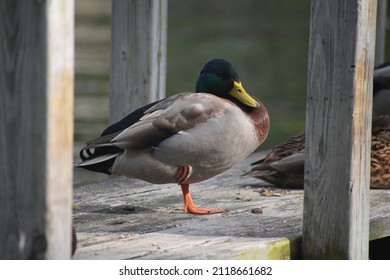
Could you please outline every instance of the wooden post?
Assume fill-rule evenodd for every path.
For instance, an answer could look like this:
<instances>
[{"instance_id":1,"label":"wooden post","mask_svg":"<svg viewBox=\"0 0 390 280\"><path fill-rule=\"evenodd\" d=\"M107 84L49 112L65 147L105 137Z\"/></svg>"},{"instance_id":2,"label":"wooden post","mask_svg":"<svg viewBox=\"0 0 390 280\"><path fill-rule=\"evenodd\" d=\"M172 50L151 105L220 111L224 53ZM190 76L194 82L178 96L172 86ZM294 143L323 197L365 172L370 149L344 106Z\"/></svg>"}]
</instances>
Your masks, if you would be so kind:
<instances>
[{"instance_id":1,"label":"wooden post","mask_svg":"<svg viewBox=\"0 0 390 280\"><path fill-rule=\"evenodd\" d=\"M377 19L376 40L375 61L375 65L382 64L385 60L385 40L387 16L387 0L376 0L378 1L377 6Z\"/></svg>"},{"instance_id":2,"label":"wooden post","mask_svg":"<svg viewBox=\"0 0 390 280\"><path fill-rule=\"evenodd\" d=\"M305 186L304 203L303 248L305 259L368 259L369 202L368 198L370 170L371 110L372 100L372 72L374 64L376 9L376 0L327 1L319 0L312 0L308 74L308 86L306 120Z\"/></svg>"},{"instance_id":3,"label":"wooden post","mask_svg":"<svg viewBox=\"0 0 390 280\"><path fill-rule=\"evenodd\" d=\"M161 99L165 97L166 63L167 17L167 0L114 0L112 3L112 26L111 67L110 86L111 90L110 95L110 123L115 122L125 116L131 111L150 102Z\"/></svg>"},{"instance_id":4,"label":"wooden post","mask_svg":"<svg viewBox=\"0 0 390 280\"><path fill-rule=\"evenodd\" d=\"M73 157L73 82L74 2L69 0L53 1L29 1L16 0L0 2L0 128L0 259L68 259L71 255L71 212Z\"/></svg>"}]
</instances>

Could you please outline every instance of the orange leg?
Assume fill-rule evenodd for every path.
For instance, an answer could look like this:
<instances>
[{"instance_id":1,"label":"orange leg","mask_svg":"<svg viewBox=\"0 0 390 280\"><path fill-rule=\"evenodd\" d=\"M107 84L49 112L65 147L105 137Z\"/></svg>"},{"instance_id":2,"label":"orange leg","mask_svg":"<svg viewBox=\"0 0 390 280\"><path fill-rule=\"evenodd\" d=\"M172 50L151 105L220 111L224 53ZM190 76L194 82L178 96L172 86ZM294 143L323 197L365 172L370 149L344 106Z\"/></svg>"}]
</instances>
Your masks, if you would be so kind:
<instances>
[{"instance_id":1,"label":"orange leg","mask_svg":"<svg viewBox=\"0 0 390 280\"><path fill-rule=\"evenodd\" d=\"M194 214L208 214L221 213L226 211L224 209L210 208L196 208L192 199L191 195L189 191L189 184L181 184L182 191L184 200L184 211L187 212Z\"/></svg>"}]
</instances>

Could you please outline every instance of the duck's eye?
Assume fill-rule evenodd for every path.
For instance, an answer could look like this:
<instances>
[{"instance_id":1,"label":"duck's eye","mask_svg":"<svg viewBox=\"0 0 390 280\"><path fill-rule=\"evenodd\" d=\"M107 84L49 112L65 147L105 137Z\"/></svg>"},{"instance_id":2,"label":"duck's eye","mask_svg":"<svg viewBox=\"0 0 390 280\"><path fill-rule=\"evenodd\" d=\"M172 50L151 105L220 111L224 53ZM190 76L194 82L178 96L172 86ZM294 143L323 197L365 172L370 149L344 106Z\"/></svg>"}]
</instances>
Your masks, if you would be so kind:
<instances>
[{"instance_id":1,"label":"duck's eye","mask_svg":"<svg viewBox=\"0 0 390 280\"><path fill-rule=\"evenodd\" d=\"M242 93L242 90L240 89L236 90L240 93Z\"/></svg>"},{"instance_id":2,"label":"duck's eye","mask_svg":"<svg viewBox=\"0 0 390 280\"><path fill-rule=\"evenodd\" d=\"M223 77L223 78L227 75L223 72L217 72L217 74L219 77Z\"/></svg>"}]
</instances>

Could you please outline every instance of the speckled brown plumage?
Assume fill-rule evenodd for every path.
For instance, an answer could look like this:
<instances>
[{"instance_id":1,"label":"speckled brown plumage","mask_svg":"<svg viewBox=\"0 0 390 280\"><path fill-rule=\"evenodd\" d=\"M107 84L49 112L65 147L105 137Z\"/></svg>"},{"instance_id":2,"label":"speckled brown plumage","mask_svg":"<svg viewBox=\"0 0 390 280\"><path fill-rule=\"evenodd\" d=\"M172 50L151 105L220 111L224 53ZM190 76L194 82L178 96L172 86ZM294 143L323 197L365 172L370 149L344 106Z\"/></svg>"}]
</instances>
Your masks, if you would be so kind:
<instances>
[{"instance_id":1,"label":"speckled brown plumage","mask_svg":"<svg viewBox=\"0 0 390 280\"><path fill-rule=\"evenodd\" d=\"M273 148L270 153L268 153L266 157L263 159L252 164L253 165L261 163L268 163L279 160L291 155L296 152L299 151L303 150L305 147L305 137L304 133L300 133L293 136L289 137L286 141L281 143Z\"/></svg>"},{"instance_id":2,"label":"speckled brown plumage","mask_svg":"<svg viewBox=\"0 0 390 280\"><path fill-rule=\"evenodd\" d=\"M291 137L285 141L276 146L268 153L264 159L253 163L254 167L244 175L253 176L279 187L288 188L303 188L304 176L304 156L305 134L301 133ZM384 115L373 118L372 129L371 158L371 173L370 188L390 189L390 115Z\"/></svg>"},{"instance_id":3,"label":"speckled brown plumage","mask_svg":"<svg viewBox=\"0 0 390 280\"><path fill-rule=\"evenodd\" d=\"M370 186L375 189L382 188L390 189L390 116L381 116L376 118L373 123L373 133L371 147L371 182Z\"/></svg>"},{"instance_id":4,"label":"speckled brown plumage","mask_svg":"<svg viewBox=\"0 0 390 280\"><path fill-rule=\"evenodd\" d=\"M295 167L289 170L282 171L277 169L279 167L275 166L279 161L294 155L295 154L304 152L305 140L305 133L300 133L289 138L285 141L274 147L266 156L266 157L256 162L252 163L252 166L256 166L251 171L245 174L253 176L263 180L276 186L287 188L302 188L303 184L303 163L295 165Z\"/></svg>"}]
</instances>

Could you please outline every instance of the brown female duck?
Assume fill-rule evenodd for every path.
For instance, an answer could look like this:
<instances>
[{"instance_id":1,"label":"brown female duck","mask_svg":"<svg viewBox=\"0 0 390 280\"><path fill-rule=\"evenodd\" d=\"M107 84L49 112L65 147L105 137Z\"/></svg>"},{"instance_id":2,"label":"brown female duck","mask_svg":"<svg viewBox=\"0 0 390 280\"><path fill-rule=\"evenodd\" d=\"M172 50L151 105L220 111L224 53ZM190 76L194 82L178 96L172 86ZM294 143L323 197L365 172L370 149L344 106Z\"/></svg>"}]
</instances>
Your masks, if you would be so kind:
<instances>
[{"instance_id":1,"label":"brown female duck","mask_svg":"<svg viewBox=\"0 0 390 280\"><path fill-rule=\"evenodd\" d=\"M267 154L265 158L253 163L254 167L244 175L253 176L279 187L286 188L292 188L296 189L303 188L304 178L304 156L305 134L301 133L289 138L285 141L276 146ZM372 129L371 152L371 175L370 188L390 188L390 115L381 115L373 118Z\"/></svg>"}]
</instances>

